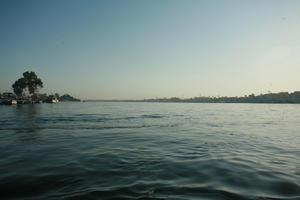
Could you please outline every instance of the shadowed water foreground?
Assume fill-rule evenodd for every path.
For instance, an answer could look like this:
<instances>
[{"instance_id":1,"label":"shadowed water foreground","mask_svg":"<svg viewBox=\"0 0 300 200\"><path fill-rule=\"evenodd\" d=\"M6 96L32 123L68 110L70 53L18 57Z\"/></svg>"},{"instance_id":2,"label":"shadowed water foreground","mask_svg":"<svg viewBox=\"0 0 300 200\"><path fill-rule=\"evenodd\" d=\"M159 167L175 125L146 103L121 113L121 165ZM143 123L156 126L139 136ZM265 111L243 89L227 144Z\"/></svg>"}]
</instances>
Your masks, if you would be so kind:
<instances>
[{"instance_id":1,"label":"shadowed water foreground","mask_svg":"<svg viewBox=\"0 0 300 200\"><path fill-rule=\"evenodd\" d=\"M197 199L286 199L300 199L300 105L244 104L140 103L105 102L86 102L84 103L70 103L5 106L0 106L0 189L1 199Z\"/></svg>"}]
</instances>

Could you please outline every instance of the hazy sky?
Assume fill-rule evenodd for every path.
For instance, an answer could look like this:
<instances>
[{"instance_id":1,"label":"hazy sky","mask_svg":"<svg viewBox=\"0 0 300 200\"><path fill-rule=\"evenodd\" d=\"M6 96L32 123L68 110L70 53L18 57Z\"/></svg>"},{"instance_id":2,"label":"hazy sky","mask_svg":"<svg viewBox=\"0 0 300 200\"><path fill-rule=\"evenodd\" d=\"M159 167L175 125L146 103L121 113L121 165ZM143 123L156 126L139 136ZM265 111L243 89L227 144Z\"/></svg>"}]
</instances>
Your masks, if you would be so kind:
<instances>
[{"instance_id":1,"label":"hazy sky","mask_svg":"<svg viewBox=\"0 0 300 200\"><path fill-rule=\"evenodd\" d=\"M34 0L0 0L0 92L10 91L12 83L26 70L35 71L44 83L43 92L69 93L84 99L139 99L157 97L185 97L217 95L240 96L245 94L300 90L300 1L278 0L235 0L194 0L109 0L105 1L97 0Z\"/></svg>"}]
</instances>

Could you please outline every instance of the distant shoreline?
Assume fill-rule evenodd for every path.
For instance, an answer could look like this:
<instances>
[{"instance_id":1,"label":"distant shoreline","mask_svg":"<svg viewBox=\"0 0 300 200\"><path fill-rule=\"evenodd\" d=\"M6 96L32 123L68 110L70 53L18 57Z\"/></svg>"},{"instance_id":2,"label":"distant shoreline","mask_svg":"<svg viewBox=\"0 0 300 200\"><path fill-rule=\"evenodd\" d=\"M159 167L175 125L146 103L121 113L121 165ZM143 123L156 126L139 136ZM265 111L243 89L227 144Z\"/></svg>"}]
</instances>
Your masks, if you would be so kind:
<instances>
[{"instance_id":1,"label":"distant shoreline","mask_svg":"<svg viewBox=\"0 0 300 200\"><path fill-rule=\"evenodd\" d=\"M300 104L300 103L284 103L286 102L280 103L273 103L257 102L253 103L253 102L218 102L188 102L182 101L182 102L164 101L152 101L134 100L84 100L80 102L92 102L90 103L97 102L122 102L127 103L125 102L132 103L176 103L180 104L183 103L206 104L291 104L296 105Z\"/></svg>"},{"instance_id":2,"label":"distant shoreline","mask_svg":"<svg viewBox=\"0 0 300 200\"><path fill-rule=\"evenodd\" d=\"M178 97L166 98L146 99L140 100L100 100L83 100L83 102L147 102L170 103L245 103L268 104L300 104L300 91L296 91L292 93L284 92L276 93L272 93L257 95L252 94L250 95L246 95L243 97L203 97L183 98L179 98Z\"/></svg>"}]
</instances>

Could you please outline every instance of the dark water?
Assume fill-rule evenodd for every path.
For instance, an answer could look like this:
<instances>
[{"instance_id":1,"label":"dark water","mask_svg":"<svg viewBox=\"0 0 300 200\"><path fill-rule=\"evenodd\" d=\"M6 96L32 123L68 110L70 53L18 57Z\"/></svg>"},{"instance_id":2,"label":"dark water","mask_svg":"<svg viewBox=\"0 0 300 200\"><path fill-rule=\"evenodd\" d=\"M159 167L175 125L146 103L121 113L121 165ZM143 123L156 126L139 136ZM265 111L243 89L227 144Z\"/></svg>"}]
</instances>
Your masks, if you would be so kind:
<instances>
[{"instance_id":1,"label":"dark water","mask_svg":"<svg viewBox=\"0 0 300 200\"><path fill-rule=\"evenodd\" d=\"M0 106L0 199L141 199L209 199L213 200L224 199L300 199L300 105L226 104L126 103L60 103L54 104L11 106Z\"/></svg>"}]
</instances>

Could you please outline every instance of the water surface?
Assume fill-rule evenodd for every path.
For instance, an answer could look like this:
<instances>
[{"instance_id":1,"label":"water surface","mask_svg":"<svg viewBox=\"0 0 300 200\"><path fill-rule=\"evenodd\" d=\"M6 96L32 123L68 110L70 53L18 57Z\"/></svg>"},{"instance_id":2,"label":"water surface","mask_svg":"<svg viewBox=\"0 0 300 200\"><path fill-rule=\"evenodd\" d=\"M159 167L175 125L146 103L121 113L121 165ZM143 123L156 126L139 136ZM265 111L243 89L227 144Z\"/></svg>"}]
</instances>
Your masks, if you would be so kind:
<instances>
[{"instance_id":1,"label":"water surface","mask_svg":"<svg viewBox=\"0 0 300 200\"><path fill-rule=\"evenodd\" d=\"M300 105L277 104L224 104L156 103L81 102L69 103L7 106L0 106L0 199L145 199L207 199L211 200L226 199L300 199Z\"/></svg>"}]
</instances>

